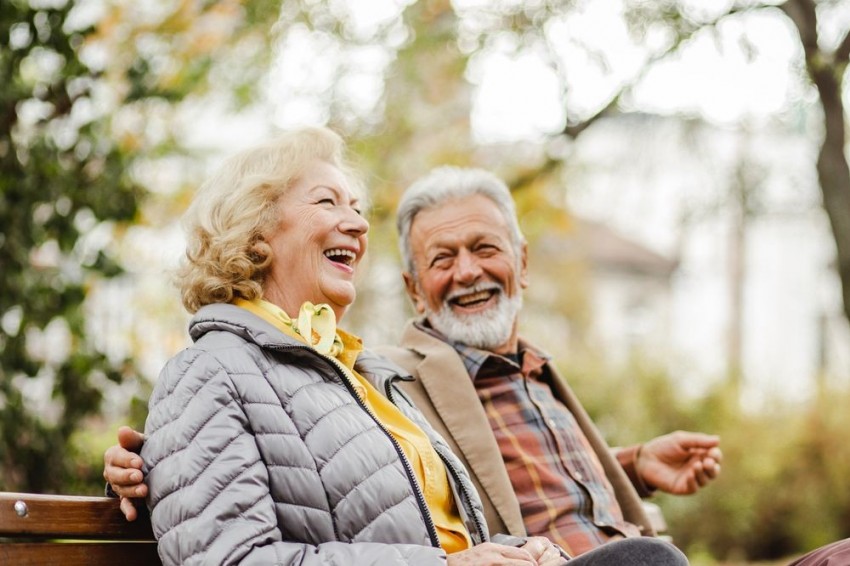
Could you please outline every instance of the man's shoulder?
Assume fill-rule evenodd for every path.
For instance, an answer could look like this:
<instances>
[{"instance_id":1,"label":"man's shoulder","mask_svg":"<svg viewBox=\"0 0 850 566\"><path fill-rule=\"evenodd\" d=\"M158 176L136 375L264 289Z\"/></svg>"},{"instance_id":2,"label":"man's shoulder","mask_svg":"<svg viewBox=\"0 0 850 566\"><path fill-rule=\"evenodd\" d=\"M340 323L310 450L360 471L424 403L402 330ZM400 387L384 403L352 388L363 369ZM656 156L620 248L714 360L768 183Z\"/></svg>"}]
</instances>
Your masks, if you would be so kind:
<instances>
[{"instance_id":1,"label":"man's shoulder","mask_svg":"<svg viewBox=\"0 0 850 566\"><path fill-rule=\"evenodd\" d=\"M403 346L381 345L370 349L374 353L387 358L407 371L411 373L415 371L416 366L423 357L413 350Z\"/></svg>"},{"instance_id":2,"label":"man's shoulder","mask_svg":"<svg viewBox=\"0 0 850 566\"><path fill-rule=\"evenodd\" d=\"M415 376L417 367L427 358L433 363L445 364L448 358L456 357L456 351L450 345L423 329L422 324L422 319L411 319L405 326L400 335L398 345L382 345L371 349L376 353L388 358Z\"/></svg>"}]
</instances>

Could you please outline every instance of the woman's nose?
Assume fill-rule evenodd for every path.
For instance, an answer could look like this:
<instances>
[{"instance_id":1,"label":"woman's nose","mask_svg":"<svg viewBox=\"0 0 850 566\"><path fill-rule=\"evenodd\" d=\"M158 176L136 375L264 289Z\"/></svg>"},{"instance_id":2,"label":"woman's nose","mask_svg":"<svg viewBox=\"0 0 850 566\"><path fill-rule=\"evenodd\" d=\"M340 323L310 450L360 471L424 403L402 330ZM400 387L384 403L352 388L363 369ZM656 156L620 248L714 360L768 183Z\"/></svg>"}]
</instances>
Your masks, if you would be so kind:
<instances>
[{"instance_id":1,"label":"woman's nose","mask_svg":"<svg viewBox=\"0 0 850 566\"><path fill-rule=\"evenodd\" d=\"M355 236L359 236L367 233L369 229L369 222L359 213L355 209L351 208L345 213L345 217L342 222L340 228L344 232Z\"/></svg>"}]
</instances>

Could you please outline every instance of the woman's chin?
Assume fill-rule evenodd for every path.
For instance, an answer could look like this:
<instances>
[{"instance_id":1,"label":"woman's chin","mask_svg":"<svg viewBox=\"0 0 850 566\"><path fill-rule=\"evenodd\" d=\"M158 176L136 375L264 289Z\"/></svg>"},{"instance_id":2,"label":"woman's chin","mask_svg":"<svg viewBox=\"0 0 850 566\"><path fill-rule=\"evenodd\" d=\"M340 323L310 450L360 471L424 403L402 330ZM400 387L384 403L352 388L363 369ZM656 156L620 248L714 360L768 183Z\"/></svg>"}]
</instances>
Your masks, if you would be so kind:
<instances>
[{"instance_id":1,"label":"woman's chin","mask_svg":"<svg viewBox=\"0 0 850 566\"><path fill-rule=\"evenodd\" d=\"M335 312L337 316L337 321L339 321L343 315L354 302L357 293L351 292L347 292L345 293L341 293L329 294L323 302L327 303Z\"/></svg>"}]
</instances>

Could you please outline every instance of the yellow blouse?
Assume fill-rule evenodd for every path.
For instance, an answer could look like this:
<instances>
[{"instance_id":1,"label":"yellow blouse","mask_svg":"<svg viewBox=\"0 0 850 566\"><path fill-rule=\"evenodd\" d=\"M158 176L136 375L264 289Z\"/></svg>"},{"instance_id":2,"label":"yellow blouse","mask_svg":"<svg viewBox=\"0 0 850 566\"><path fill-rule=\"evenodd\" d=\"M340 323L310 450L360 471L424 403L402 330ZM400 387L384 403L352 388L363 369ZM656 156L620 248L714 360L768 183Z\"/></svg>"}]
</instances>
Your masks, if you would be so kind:
<instances>
[{"instance_id":1,"label":"yellow blouse","mask_svg":"<svg viewBox=\"0 0 850 566\"><path fill-rule=\"evenodd\" d=\"M444 464L423 431L409 419L368 381L352 369L357 356L362 350L362 340L337 328L335 344L342 343L342 348L334 348L336 356L328 356L339 362L361 400L398 443L411 465L433 519L441 546L448 554L472 547L470 536L459 515L450 486ZM308 344L312 345L293 328L293 321L282 309L264 300L247 301L242 299L237 299L233 302L269 322L286 334ZM303 320L304 313L309 304L305 303L298 320ZM316 310L311 303L308 308Z\"/></svg>"}]
</instances>

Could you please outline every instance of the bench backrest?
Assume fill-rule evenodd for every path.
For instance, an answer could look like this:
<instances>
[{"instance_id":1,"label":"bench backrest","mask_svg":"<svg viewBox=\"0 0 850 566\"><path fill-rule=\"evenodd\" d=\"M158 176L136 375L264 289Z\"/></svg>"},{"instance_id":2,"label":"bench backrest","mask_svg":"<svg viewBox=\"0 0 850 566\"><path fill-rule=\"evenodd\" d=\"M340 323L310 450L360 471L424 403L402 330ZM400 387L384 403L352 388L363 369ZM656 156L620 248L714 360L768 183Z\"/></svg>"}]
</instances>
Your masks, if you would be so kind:
<instances>
[{"instance_id":1,"label":"bench backrest","mask_svg":"<svg viewBox=\"0 0 850 566\"><path fill-rule=\"evenodd\" d=\"M156 552L156 543L147 517L143 515L134 522L128 522L120 511L118 500L113 498L0 492L0 564L30 566L52 564L98 566L155 566L161 564Z\"/></svg>"}]
</instances>

